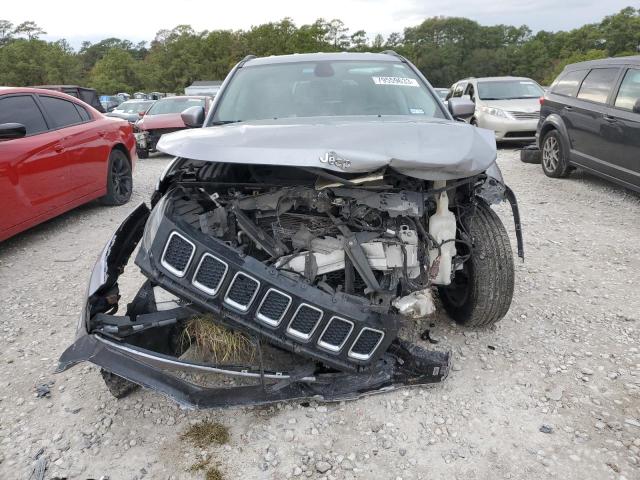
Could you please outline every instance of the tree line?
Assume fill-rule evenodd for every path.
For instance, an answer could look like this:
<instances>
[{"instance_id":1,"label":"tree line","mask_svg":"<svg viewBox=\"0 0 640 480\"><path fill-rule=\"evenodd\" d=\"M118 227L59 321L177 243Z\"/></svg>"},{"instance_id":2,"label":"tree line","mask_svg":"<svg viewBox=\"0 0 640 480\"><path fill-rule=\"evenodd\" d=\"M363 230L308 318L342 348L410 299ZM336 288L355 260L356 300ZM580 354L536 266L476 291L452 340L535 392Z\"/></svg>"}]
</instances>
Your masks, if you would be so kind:
<instances>
[{"instance_id":1,"label":"tree line","mask_svg":"<svg viewBox=\"0 0 640 480\"><path fill-rule=\"evenodd\" d=\"M506 25L484 26L470 19L454 17L433 17L424 20L421 24L384 37L380 34L370 39L364 30L351 32L342 21L318 19L315 23L298 26L289 18L252 27L247 30L229 30L195 31L190 25L180 25L170 30L160 30L152 41L135 43L125 39L108 38L96 43L84 42L76 52L65 39L49 42L40 39L47 32L30 20L17 25L0 19L0 85L23 86L46 84L78 84L95 88L101 93L144 91L180 92L194 81L223 79L234 64L248 54L260 56L323 51L375 51L394 50L410 59L426 76L434 86L448 86L459 79L469 76L517 75L530 77L542 84L549 84L566 64L589 59L638 54L640 47L640 9L627 7L599 22L568 31L534 33L525 24L519 27Z\"/></svg>"}]
</instances>

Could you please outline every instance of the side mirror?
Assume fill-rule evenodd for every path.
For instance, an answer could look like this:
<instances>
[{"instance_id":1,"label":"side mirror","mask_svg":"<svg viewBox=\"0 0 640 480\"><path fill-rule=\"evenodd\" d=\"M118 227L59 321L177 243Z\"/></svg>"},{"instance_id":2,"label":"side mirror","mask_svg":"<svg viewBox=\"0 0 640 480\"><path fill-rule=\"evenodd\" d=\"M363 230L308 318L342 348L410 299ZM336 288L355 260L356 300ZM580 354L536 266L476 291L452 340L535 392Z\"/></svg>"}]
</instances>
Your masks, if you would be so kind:
<instances>
[{"instance_id":1,"label":"side mirror","mask_svg":"<svg viewBox=\"0 0 640 480\"><path fill-rule=\"evenodd\" d=\"M640 99L638 99L635 103L632 109L633 113L637 113L640 114Z\"/></svg>"},{"instance_id":2,"label":"side mirror","mask_svg":"<svg viewBox=\"0 0 640 480\"><path fill-rule=\"evenodd\" d=\"M467 97L450 98L448 102L448 107L449 111L454 118L459 119L466 119L471 117L475 112L475 104Z\"/></svg>"},{"instance_id":3,"label":"side mirror","mask_svg":"<svg viewBox=\"0 0 640 480\"><path fill-rule=\"evenodd\" d=\"M23 124L15 123L5 123L0 125L0 140L11 140L15 139L22 138L26 135L26 128Z\"/></svg>"},{"instance_id":4,"label":"side mirror","mask_svg":"<svg viewBox=\"0 0 640 480\"><path fill-rule=\"evenodd\" d=\"M204 107L200 106L195 106L185 109L181 114L182 120L187 127L195 128L200 127L203 125L205 117Z\"/></svg>"}]
</instances>

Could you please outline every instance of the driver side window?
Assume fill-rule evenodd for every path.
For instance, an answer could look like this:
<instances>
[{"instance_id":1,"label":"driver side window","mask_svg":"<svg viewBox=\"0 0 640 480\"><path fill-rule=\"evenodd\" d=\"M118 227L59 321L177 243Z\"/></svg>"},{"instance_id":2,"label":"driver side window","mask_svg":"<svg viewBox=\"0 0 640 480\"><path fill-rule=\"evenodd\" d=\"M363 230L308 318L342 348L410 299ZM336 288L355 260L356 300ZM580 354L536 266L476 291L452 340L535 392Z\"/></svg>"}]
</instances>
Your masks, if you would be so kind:
<instances>
[{"instance_id":1,"label":"driver side window","mask_svg":"<svg viewBox=\"0 0 640 480\"><path fill-rule=\"evenodd\" d=\"M0 124L9 123L18 123L25 126L27 136L38 134L48 130L48 127L41 111L31 95L18 95L16 96L0 97Z\"/></svg>"},{"instance_id":2,"label":"driver side window","mask_svg":"<svg viewBox=\"0 0 640 480\"><path fill-rule=\"evenodd\" d=\"M470 83L467 87L464 93L464 95L469 95L472 101L475 101L475 93L473 84Z\"/></svg>"}]
</instances>

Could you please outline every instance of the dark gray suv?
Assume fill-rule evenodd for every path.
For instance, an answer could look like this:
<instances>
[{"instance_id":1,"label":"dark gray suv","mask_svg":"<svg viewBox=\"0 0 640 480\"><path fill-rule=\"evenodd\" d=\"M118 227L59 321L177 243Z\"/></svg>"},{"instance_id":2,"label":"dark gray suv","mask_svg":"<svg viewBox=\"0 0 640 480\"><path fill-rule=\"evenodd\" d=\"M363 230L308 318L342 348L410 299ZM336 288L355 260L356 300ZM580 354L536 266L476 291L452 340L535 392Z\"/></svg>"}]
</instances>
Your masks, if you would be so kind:
<instances>
[{"instance_id":1,"label":"dark gray suv","mask_svg":"<svg viewBox=\"0 0 640 480\"><path fill-rule=\"evenodd\" d=\"M537 131L539 155L535 155L547 176L557 178L567 176L576 166L634 190L640 191L640 55L583 62L567 66L554 82L541 100L542 105Z\"/></svg>"}]
</instances>

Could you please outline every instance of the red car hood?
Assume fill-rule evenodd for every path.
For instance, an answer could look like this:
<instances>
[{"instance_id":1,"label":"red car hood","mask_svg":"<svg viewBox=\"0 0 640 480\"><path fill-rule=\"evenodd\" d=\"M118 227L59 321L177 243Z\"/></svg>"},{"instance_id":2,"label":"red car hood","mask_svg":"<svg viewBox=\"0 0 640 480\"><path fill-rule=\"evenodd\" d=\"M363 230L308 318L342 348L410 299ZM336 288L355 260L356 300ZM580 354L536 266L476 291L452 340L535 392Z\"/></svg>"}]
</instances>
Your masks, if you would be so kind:
<instances>
[{"instance_id":1,"label":"red car hood","mask_svg":"<svg viewBox=\"0 0 640 480\"><path fill-rule=\"evenodd\" d=\"M142 130L149 130L171 128L186 128L186 126L182 120L179 112L174 114L169 114L147 115L136 123L137 127Z\"/></svg>"}]
</instances>

